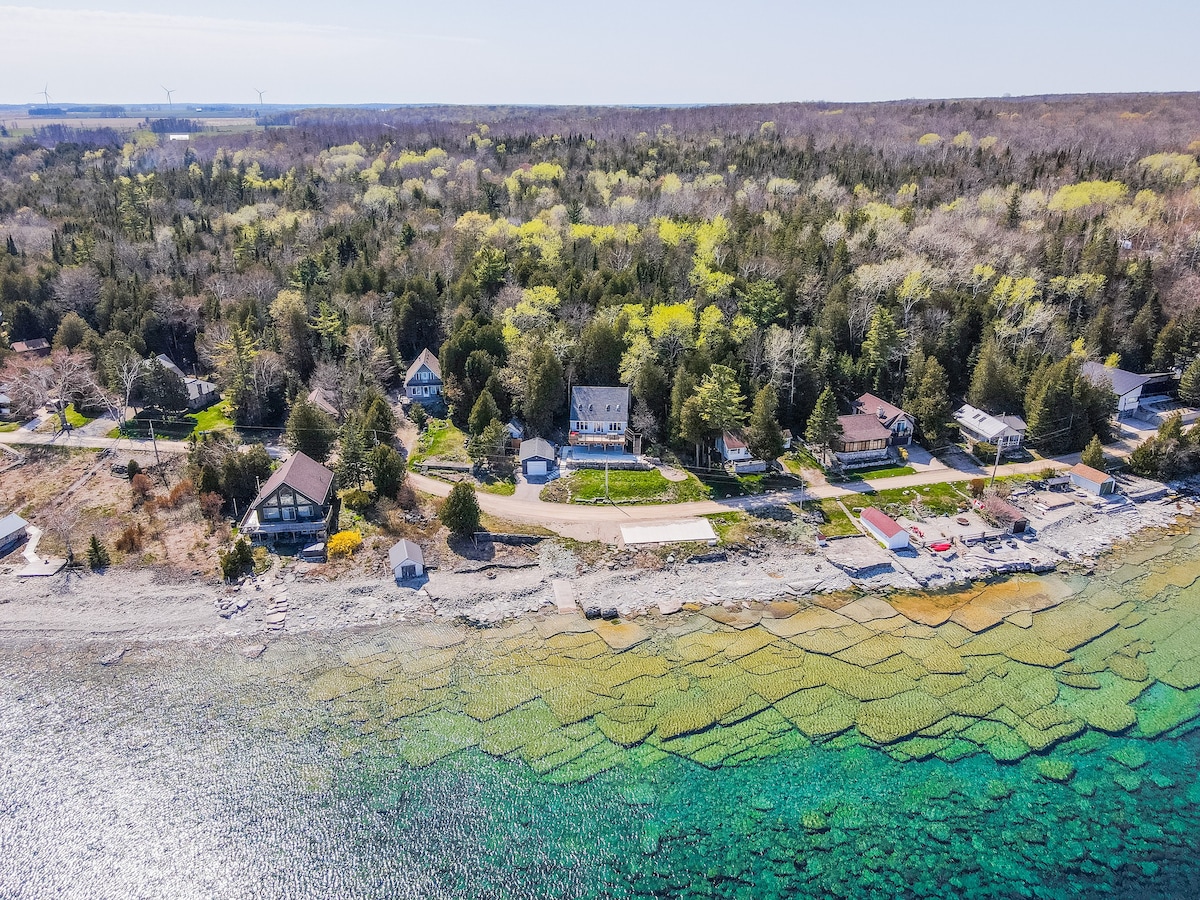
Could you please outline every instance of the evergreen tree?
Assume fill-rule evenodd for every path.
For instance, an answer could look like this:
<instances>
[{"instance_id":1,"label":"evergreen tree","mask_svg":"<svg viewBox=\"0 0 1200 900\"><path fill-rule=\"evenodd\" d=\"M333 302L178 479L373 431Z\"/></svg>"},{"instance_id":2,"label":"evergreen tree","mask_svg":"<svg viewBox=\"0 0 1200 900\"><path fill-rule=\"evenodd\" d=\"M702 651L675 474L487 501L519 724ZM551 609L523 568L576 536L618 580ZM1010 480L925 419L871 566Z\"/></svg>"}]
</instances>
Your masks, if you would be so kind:
<instances>
[{"instance_id":1,"label":"evergreen tree","mask_svg":"<svg viewBox=\"0 0 1200 900\"><path fill-rule=\"evenodd\" d=\"M886 392L889 382L892 363L899 356L906 333L898 328L891 312L885 306L877 305L874 310L862 348L862 364L866 373L872 380L875 390Z\"/></svg>"},{"instance_id":2,"label":"evergreen tree","mask_svg":"<svg viewBox=\"0 0 1200 900\"><path fill-rule=\"evenodd\" d=\"M577 382L586 385L608 385L617 384L621 358L626 346L615 325L602 318L595 318L581 332L575 356Z\"/></svg>"},{"instance_id":3,"label":"evergreen tree","mask_svg":"<svg viewBox=\"0 0 1200 900\"><path fill-rule=\"evenodd\" d=\"M828 452L842 433L842 428L838 418L838 411L832 388L827 386L819 396L815 407L808 420L805 436L807 442Z\"/></svg>"},{"instance_id":4,"label":"evergreen tree","mask_svg":"<svg viewBox=\"0 0 1200 900\"><path fill-rule=\"evenodd\" d=\"M696 388L695 396L700 406L701 415L708 430L714 436L724 431L738 428L746 421L745 400L738 384L735 373L731 368L721 365L714 365Z\"/></svg>"},{"instance_id":5,"label":"evergreen tree","mask_svg":"<svg viewBox=\"0 0 1200 900\"><path fill-rule=\"evenodd\" d=\"M756 393L747 434L747 444L752 456L768 462L775 460L783 453L784 445L782 430L778 420L778 398L773 387L765 386Z\"/></svg>"},{"instance_id":6,"label":"evergreen tree","mask_svg":"<svg viewBox=\"0 0 1200 900\"><path fill-rule=\"evenodd\" d=\"M468 482L458 482L453 488L439 510L439 520L454 534L461 537L470 536L480 528L480 511L474 487Z\"/></svg>"},{"instance_id":7,"label":"evergreen tree","mask_svg":"<svg viewBox=\"0 0 1200 900\"><path fill-rule=\"evenodd\" d=\"M147 370L141 381L141 394L144 404L166 412L181 412L187 410L189 397L185 383L179 375L164 366L157 358L152 358L149 363Z\"/></svg>"},{"instance_id":8,"label":"evergreen tree","mask_svg":"<svg viewBox=\"0 0 1200 900\"><path fill-rule=\"evenodd\" d=\"M1084 450L1081 457L1081 463L1101 471L1105 471L1105 459L1101 442L1097 436L1093 436Z\"/></svg>"},{"instance_id":9,"label":"evergreen tree","mask_svg":"<svg viewBox=\"0 0 1200 900\"><path fill-rule=\"evenodd\" d=\"M469 419L469 433L473 436L481 435L492 422L500 420L500 411L489 390L485 389L479 396L471 411Z\"/></svg>"},{"instance_id":10,"label":"evergreen tree","mask_svg":"<svg viewBox=\"0 0 1200 900\"><path fill-rule=\"evenodd\" d=\"M1184 371L1180 383L1179 394L1180 400L1190 406L1200 406L1200 356L1197 356L1187 367Z\"/></svg>"},{"instance_id":11,"label":"evergreen tree","mask_svg":"<svg viewBox=\"0 0 1200 900\"><path fill-rule=\"evenodd\" d=\"M1004 351L994 339L986 339L981 348L979 357L972 374L967 397L969 403L987 412L1000 415L1020 410L1019 374Z\"/></svg>"},{"instance_id":12,"label":"evergreen tree","mask_svg":"<svg viewBox=\"0 0 1200 900\"><path fill-rule=\"evenodd\" d=\"M951 414L951 406L946 384L947 380L945 371L936 357L929 357L923 364L921 381L914 398L907 409L916 419L917 425L928 444L935 448L940 446L946 434L946 426Z\"/></svg>"},{"instance_id":13,"label":"evergreen tree","mask_svg":"<svg viewBox=\"0 0 1200 900\"><path fill-rule=\"evenodd\" d=\"M105 546L98 538L95 534L92 534L90 540L87 553L89 567L93 570L98 570L106 568L110 563L110 556Z\"/></svg>"},{"instance_id":14,"label":"evergreen tree","mask_svg":"<svg viewBox=\"0 0 1200 900\"><path fill-rule=\"evenodd\" d=\"M19 255L15 242L11 234L7 236L6 245L6 250L9 255L15 257Z\"/></svg>"},{"instance_id":15,"label":"evergreen tree","mask_svg":"<svg viewBox=\"0 0 1200 900\"><path fill-rule=\"evenodd\" d=\"M301 452L318 462L324 463L329 457L338 436L336 425L328 415L305 399L298 399L293 406L286 425L284 439L287 446L294 452Z\"/></svg>"},{"instance_id":16,"label":"evergreen tree","mask_svg":"<svg viewBox=\"0 0 1200 900\"><path fill-rule=\"evenodd\" d=\"M395 438L396 424L395 416L390 406L384 398L376 394L366 403L362 424L362 433L364 441L370 446L378 444L391 444Z\"/></svg>"},{"instance_id":17,"label":"evergreen tree","mask_svg":"<svg viewBox=\"0 0 1200 900\"><path fill-rule=\"evenodd\" d=\"M531 355L530 364L523 407L525 422L533 436L539 436L546 433L553 427L555 419L562 407L565 387L561 363L548 347L538 346Z\"/></svg>"},{"instance_id":18,"label":"evergreen tree","mask_svg":"<svg viewBox=\"0 0 1200 900\"><path fill-rule=\"evenodd\" d=\"M339 481L343 487L352 485L356 488L361 488L364 482L371 475L371 466L364 441L360 423L353 417L346 421L340 432L338 461L336 470Z\"/></svg>"},{"instance_id":19,"label":"evergreen tree","mask_svg":"<svg viewBox=\"0 0 1200 900\"><path fill-rule=\"evenodd\" d=\"M404 460L400 453L387 444L380 443L375 447L370 456L371 470L371 477L377 496L393 499L397 496L406 476Z\"/></svg>"}]
</instances>

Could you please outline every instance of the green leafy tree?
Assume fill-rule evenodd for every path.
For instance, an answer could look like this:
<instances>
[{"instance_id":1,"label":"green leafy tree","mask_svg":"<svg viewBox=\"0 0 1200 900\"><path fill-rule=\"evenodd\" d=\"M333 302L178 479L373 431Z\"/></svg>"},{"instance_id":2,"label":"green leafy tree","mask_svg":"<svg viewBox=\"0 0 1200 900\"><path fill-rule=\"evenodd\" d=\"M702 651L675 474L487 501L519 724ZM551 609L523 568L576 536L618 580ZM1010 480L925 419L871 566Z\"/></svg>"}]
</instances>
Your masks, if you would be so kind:
<instances>
[{"instance_id":1,"label":"green leafy tree","mask_svg":"<svg viewBox=\"0 0 1200 900\"><path fill-rule=\"evenodd\" d=\"M771 461L775 460L783 453L784 445L782 430L778 420L778 399L774 387L766 386L758 391L755 397L747 434L747 445L752 455L760 460Z\"/></svg>"},{"instance_id":2,"label":"green leafy tree","mask_svg":"<svg viewBox=\"0 0 1200 900\"><path fill-rule=\"evenodd\" d=\"M1105 471L1105 459L1102 444L1097 436L1093 436L1084 450L1081 456L1081 463L1101 471Z\"/></svg>"},{"instance_id":3,"label":"green leafy tree","mask_svg":"<svg viewBox=\"0 0 1200 900\"><path fill-rule=\"evenodd\" d=\"M351 417L342 426L339 437L339 452L336 472L340 483L344 486L352 486L360 489L371 473L371 466L360 423L356 417Z\"/></svg>"},{"instance_id":4,"label":"green leafy tree","mask_svg":"<svg viewBox=\"0 0 1200 900\"><path fill-rule=\"evenodd\" d=\"M831 450L835 441L842 435L842 427L838 419L838 411L832 388L827 386L819 396L816 405L809 418L804 436L808 443L818 447L827 452Z\"/></svg>"},{"instance_id":5,"label":"green leafy tree","mask_svg":"<svg viewBox=\"0 0 1200 900\"><path fill-rule=\"evenodd\" d=\"M695 455L695 464L699 466L700 458L700 450L713 436L704 416L702 404L698 396L693 395L683 403L679 414L678 425L678 432L681 439L693 444Z\"/></svg>"},{"instance_id":6,"label":"green leafy tree","mask_svg":"<svg viewBox=\"0 0 1200 900\"><path fill-rule=\"evenodd\" d=\"M471 411L469 419L469 433L474 436L481 435L486 428L494 421L498 421L502 415L491 393L485 388L476 401Z\"/></svg>"},{"instance_id":7,"label":"green leafy tree","mask_svg":"<svg viewBox=\"0 0 1200 900\"><path fill-rule=\"evenodd\" d=\"M467 446L468 455L477 463L484 466L499 478L506 478L512 475L514 467L511 456L506 452L510 434L500 420L492 420L481 432L470 439Z\"/></svg>"},{"instance_id":8,"label":"green leafy tree","mask_svg":"<svg viewBox=\"0 0 1200 900\"><path fill-rule=\"evenodd\" d=\"M713 436L727 430L738 429L746 420L745 401L733 369L722 365L714 365L698 386L695 394L700 406L701 415L708 430Z\"/></svg>"},{"instance_id":9,"label":"green leafy tree","mask_svg":"<svg viewBox=\"0 0 1200 900\"><path fill-rule=\"evenodd\" d=\"M284 439L287 446L294 452L301 452L313 459L323 463L328 460L338 436L337 426L328 415L305 399L298 399L293 406L286 425Z\"/></svg>"},{"instance_id":10,"label":"green leafy tree","mask_svg":"<svg viewBox=\"0 0 1200 900\"><path fill-rule=\"evenodd\" d=\"M378 496L394 500L398 494L406 476L404 460L400 453L387 444L379 443L370 454L371 478Z\"/></svg>"},{"instance_id":11,"label":"green leafy tree","mask_svg":"<svg viewBox=\"0 0 1200 900\"><path fill-rule=\"evenodd\" d=\"M783 319L786 314L786 308L782 293L773 281L759 280L750 283L744 292L738 292L738 311L759 327L766 327Z\"/></svg>"},{"instance_id":12,"label":"green leafy tree","mask_svg":"<svg viewBox=\"0 0 1200 900\"><path fill-rule=\"evenodd\" d=\"M467 482L459 482L451 490L449 495L442 504L439 513L439 519L453 534L462 537L470 536L480 528L480 509L473 485Z\"/></svg>"},{"instance_id":13,"label":"green leafy tree","mask_svg":"<svg viewBox=\"0 0 1200 900\"><path fill-rule=\"evenodd\" d=\"M1190 406L1200 406L1200 356L1197 356L1187 367L1184 371L1180 383L1179 396L1182 401Z\"/></svg>"},{"instance_id":14,"label":"green leafy tree","mask_svg":"<svg viewBox=\"0 0 1200 900\"><path fill-rule=\"evenodd\" d=\"M229 550L219 552L219 563L223 576L227 581L233 579L253 565L253 555L251 547L245 538L239 538Z\"/></svg>"},{"instance_id":15,"label":"green leafy tree","mask_svg":"<svg viewBox=\"0 0 1200 900\"><path fill-rule=\"evenodd\" d=\"M100 570L105 568L110 565L110 556L103 542L93 533L90 538L87 554L89 567L93 570Z\"/></svg>"}]
</instances>

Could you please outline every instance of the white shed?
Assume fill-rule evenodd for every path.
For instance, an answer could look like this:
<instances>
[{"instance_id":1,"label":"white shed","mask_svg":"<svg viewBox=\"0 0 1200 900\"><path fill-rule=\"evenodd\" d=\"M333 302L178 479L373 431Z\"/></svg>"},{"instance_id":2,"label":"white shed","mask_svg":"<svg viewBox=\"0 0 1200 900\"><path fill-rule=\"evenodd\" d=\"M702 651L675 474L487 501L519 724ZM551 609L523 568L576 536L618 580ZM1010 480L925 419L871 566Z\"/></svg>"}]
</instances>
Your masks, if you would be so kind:
<instances>
[{"instance_id":1,"label":"white shed","mask_svg":"<svg viewBox=\"0 0 1200 900\"><path fill-rule=\"evenodd\" d=\"M907 531L896 521L881 511L873 507L869 507L862 510L860 520L864 528L886 548L890 550L897 550L906 548L910 546L910 537Z\"/></svg>"},{"instance_id":2,"label":"white shed","mask_svg":"<svg viewBox=\"0 0 1200 900\"><path fill-rule=\"evenodd\" d=\"M389 550L389 563L396 580L401 581L416 578L424 574L424 565L423 554L419 546L413 542L406 539L401 539Z\"/></svg>"},{"instance_id":3,"label":"white shed","mask_svg":"<svg viewBox=\"0 0 1200 900\"><path fill-rule=\"evenodd\" d=\"M14 513L0 519L0 555L6 554L13 549L27 537L28 523L18 515Z\"/></svg>"},{"instance_id":4,"label":"white shed","mask_svg":"<svg viewBox=\"0 0 1200 900\"><path fill-rule=\"evenodd\" d=\"M518 455L523 474L527 476L544 476L548 474L555 464L556 455L554 445L542 438L534 438L521 441Z\"/></svg>"}]
</instances>

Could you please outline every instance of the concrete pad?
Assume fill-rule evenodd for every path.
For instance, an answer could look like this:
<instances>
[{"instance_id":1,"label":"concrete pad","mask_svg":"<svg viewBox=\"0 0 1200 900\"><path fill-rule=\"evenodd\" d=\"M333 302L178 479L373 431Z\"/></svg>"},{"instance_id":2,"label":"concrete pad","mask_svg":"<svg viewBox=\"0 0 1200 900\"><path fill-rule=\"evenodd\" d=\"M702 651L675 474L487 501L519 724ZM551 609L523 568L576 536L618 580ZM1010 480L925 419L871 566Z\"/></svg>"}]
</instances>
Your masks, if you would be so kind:
<instances>
[{"instance_id":1,"label":"concrete pad","mask_svg":"<svg viewBox=\"0 0 1200 900\"><path fill-rule=\"evenodd\" d=\"M1018 627L1023 628L1028 628L1032 626L1033 622L1033 614L1029 611L1019 611L1006 617L1005 621Z\"/></svg>"},{"instance_id":2,"label":"concrete pad","mask_svg":"<svg viewBox=\"0 0 1200 900\"><path fill-rule=\"evenodd\" d=\"M571 614L578 610L573 586L568 581L557 579L552 582L555 601L559 614Z\"/></svg>"},{"instance_id":3,"label":"concrete pad","mask_svg":"<svg viewBox=\"0 0 1200 900\"><path fill-rule=\"evenodd\" d=\"M573 615L556 615L537 623L536 627L538 632L544 640L558 634L588 632L593 630L593 623L585 618L580 612L576 611Z\"/></svg>"},{"instance_id":4,"label":"concrete pad","mask_svg":"<svg viewBox=\"0 0 1200 900\"><path fill-rule=\"evenodd\" d=\"M628 546L643 544L662 543L700 542L716 541L717 536L710 522L705 519L690 519L683 521L650 525L621 525L620 530L624 543Z\"/></svg>"},{"instance_id":5,"label":"concrete pad","mask_svg":"<svg viewBox=\"0 0 1200 900\"><path fill-rule=\"evenodd\" d=\"M66 559L54 558L44 558L30 562L15 573L17 577L47 577L55 575L63 569L67 563Z\"/></svg>"}]
</instances>

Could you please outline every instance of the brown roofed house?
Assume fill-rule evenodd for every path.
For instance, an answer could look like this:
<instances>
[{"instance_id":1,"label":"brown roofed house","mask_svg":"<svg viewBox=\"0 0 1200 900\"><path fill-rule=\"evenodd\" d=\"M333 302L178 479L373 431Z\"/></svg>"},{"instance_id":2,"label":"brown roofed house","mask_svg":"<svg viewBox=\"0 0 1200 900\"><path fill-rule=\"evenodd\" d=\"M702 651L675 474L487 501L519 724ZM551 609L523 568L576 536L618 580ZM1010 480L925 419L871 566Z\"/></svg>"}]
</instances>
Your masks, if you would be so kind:
<instances>
[{"instance_id":1,"label":"brown roofed house","mask_svg":"<svg viewBox=\"0 0 1200 900\"><path fill-rule=\"evenodd\" d=\"M851 415L837 417L842 429L842 435L835 440L833 449L839 463L846 467L869 465L888 460L888 449L893 433L878 417L871 415Z\"/></svg>"},{"instance_id":2,"label":"brown roofed house","mask_svg":"<svg viewBox=\"0 0 1200 900\"><path fill-rule=\"evenodd\" d=\"M51 347L48 341L42 338L35 338L24 341L13 342L11 348L13 353L38 357L44 357L49 355L51 351Z\"/></svg>"},{"instance_id":3,"label":"brown roofed house","mask_svg":"<svg viewBox=\"0 0 1200 900\"><path fill-rule=\"evenodd\" d=\"M298 452L277 469L262 487L243 519L240 528L242 534L250 537L252 543L274 545L278 543L306 544L327 539L335 504L333 494L334 472L302 453Z\"/></svg>"}]
</instances>

